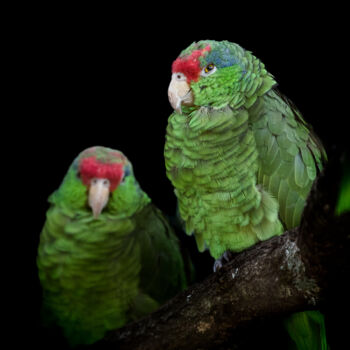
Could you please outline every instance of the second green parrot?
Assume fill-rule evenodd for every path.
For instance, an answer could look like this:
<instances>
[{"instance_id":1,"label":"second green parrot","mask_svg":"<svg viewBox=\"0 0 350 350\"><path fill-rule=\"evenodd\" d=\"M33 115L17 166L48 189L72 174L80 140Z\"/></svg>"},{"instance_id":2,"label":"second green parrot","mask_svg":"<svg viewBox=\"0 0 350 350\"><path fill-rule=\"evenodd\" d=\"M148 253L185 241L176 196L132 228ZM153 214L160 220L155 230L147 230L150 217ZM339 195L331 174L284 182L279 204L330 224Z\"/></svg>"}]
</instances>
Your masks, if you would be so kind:
<instances>
[{"instance_id":1,"label":"second green parrot","mask_svg":"<svg viewBox=\"0 0 350 350\"><path fill-rule=\"evenodd\" d=\"M220 257L227 251L239 252L259 242L281 234L287 229L298 226L308 193L327 155L320 142L295 106L277 90L275 79L265 68L263 63L252 54L235 43L206 40L191 44L172 64L172 77L168 92L170 102L175 112L169 117L166 136L165 155L167 175L175 188L180 215L185 224L187 234L194 234L200 251L207 249L216 260L216 267L221 265ZM317 312L309 312L310 317L303 313L292 315L287 328L299 349L326 349L323 316ZM319 330L316 335L312 328L315 323ZM305 334L300 337L301 332L295 330L300 326Z\"/></svg>"},{"instance_id":2,"label":"second green parrot","mask_svg":"<svg viewBox=\"0 0 350 350\"><path fill-rule=\"evenodd\" d=\"M118 328L154 310L161 304L186 287L186 281L183 262L178 240L162 213L152 204L150 198L143 192L134 176L131 163L121 152L103 147L92 147L79 154L70 167L61 185L49 198L50 206L41 235L37 261L40 279L43 291L43 308L47 320L53 322L63 329L64 334L71 345L90 344L102 338L106 331Z\"/></svg>"}]
</instances>

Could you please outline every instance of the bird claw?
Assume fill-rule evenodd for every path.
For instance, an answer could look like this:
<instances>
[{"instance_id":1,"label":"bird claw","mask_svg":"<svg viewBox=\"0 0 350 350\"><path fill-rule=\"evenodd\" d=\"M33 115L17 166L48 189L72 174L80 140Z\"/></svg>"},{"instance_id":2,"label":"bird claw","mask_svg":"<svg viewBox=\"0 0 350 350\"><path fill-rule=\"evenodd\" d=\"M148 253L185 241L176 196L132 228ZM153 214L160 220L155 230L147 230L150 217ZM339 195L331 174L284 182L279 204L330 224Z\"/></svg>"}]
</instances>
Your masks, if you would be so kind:
<instances>
[{"instance_id":1,"label":"bird claw","mask_svg":"<svg viewBox=\"0 0 350 350\"><path fill-rule=\"evenodd\" d=\"M235 255L230 251L225 251L222 256L218 259L215 260L213 267L213 271L215 272L219 270L223 267L223 265L231 261Z\"/></svg>"},{"instance_id":2,"label":"bird claw","mask_svg":"<svg viewBox=\"0 0 350 350\"><path fill-rule=\"evenodd\" d=\"M223 264L221 260L223 258L218 258L220 259L216 259L213 266L213 271L216 272L222 268Z\"/></svg>"}]
</instances>

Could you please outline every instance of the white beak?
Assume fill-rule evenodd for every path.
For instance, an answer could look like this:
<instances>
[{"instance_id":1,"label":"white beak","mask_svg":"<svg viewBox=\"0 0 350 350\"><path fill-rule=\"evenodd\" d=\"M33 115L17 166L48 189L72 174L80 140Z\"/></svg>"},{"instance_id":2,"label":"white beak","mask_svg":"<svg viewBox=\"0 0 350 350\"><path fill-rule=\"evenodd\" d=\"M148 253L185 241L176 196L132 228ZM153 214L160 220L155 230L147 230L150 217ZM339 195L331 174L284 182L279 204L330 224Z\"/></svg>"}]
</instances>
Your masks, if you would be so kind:
<instances>
[{"instance_id":1,"label":"white beak","mask_svg":"<svg viewBox=\"0 0 350 350\"><path fill-rule=\"evenodd\" d=\"M91 180L91 184L89 190L89 205L92 209L93 214L94 218L97 218L100 214L108 202L110 190L109 191L110 183L108 179L100 178L95 178Z\"/></svg>"},{"instance_id":2,"label":"white beak","mask_svg":"<svg viewBox=\"0 0 350 350\"><path fill-rule=\"evenodd\" d=\"M181 73L173 73L171 81L168 89L168 93L169 101L171 105L178 113L182 113L181 109L181 105L193 106L194 101L194 97L191 89L189 85L186 80L186 77Z\"/></svg>"}]
</instances>

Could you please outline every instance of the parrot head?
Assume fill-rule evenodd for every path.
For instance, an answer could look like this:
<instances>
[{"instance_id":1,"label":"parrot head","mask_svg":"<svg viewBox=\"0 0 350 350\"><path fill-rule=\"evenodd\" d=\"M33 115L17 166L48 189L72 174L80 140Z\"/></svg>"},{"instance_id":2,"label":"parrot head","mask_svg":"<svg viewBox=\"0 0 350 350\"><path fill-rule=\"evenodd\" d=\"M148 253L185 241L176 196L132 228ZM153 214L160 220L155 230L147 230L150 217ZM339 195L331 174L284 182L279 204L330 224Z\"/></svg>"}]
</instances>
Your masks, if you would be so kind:
<instances>
[{"instance_id":1,"label":"parrot head","mask_svg":"<svg viewBox=\"0 0 350 350\"><path fill-rule=\"evenodd\" d=\"M193 43L179 55L172 65L172 77L168 91L169 102L178 113L182 114L182 107L189 110L204 107L220 108L231 103L235 96L245 90L245 86L256 77L252 73L259 75L259 69L256 71L256 64L252 64L252 56L250 52L245 50L237 44L226 41L220 41L206 40ZM254 57L260 68L264 68L263 64Z\"/></svg>"},{"instance_id":2,"label":"parrot head","mask_svg":"<svg viewBox=\"0 0 350 350\"><path fill-rule=\"evenodd\" d=\"M86 186L88 193L88 205L91 207L94 217L97 218L107 204L111 193L117 188L124 177L126 172L130 172L130 164L125 156L121 152L99 147L93 147L82 152L79 157L78 166L78 174L84 186Z\"/></svg>"},{"instance_id":3,"label":"parrot head","mask_svg":"<svg viewBox=\"0 0 350 350\"><path fill-rule=\"evenodd\" d=\"M122 152L108 148L99 146L95 146L87 149L79 154L70 167L67 174L60 187L53 195L54 199L60 198L64 204L74 210L90 211L90 212L96 220L104 209L112 214L116 214L125 213L134 204L140 202L140 198L145 196L138 184L133 174L132 164Z\"/></svg>"}]
</instances>

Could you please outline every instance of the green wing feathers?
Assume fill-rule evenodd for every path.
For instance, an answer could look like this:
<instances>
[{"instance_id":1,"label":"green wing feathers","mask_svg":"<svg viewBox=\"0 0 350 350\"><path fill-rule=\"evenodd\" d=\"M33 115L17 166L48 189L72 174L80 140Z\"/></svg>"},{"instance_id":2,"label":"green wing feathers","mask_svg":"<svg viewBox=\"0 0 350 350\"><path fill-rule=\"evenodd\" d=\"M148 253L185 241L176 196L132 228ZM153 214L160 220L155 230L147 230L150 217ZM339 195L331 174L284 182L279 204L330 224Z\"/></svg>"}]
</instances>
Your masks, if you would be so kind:
<instances>
[{"instance_id":1,"label":"green wing feathers","mask_svg":"<svg viewBox=\"0 0 350 350\"><path fill-rule=\"evenodd\" d=\"M298 226L308 193L317 174L322 168L322 164L326 157L324 149L310 128L302 118L295 106L275 90L271 90L256 103L250 110L250 120L254 133L259 155L259 161L258 182L263 185L264 189L270 193L279 201L279 216L287 229Z\"/></svg>"},{"instance_id":2,"label":"green wing feathers","mask_svg":"<svg viewBox=\"0 0 350 350\"><path fill-rule=\"evenodd\" d=\"M276 90L271 90L256 103L250 110L250 119L259 155L259 169L257 175L258 181L266 191L277 199L279 207L279 216L286 229L290 229L299 225L307 196L317 175L322 168L322 164L326 159L326 155L322 145L314 134L310 126L305 122L295 106ZM294 342L295 350L327 350L327 345L324 318L319 311L309 311L292 314L285 322L287 330Z\"/></svg>"},{"instance_id":3,"label":"green wing feathers","mask_svg":"<svg viewBox=\"0 0 350 350\"><path fill-rule=\"evenodd\" d=\"M180 291L186 288L187 283L185 273L184 263L179 246L181 246L173 230L164 216L155 206L150 205L144 211L138 219L139 224L138 239L141 249L140 289L162 304L163 303Z\"/></svg>"}]
</instances>

